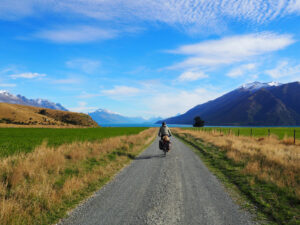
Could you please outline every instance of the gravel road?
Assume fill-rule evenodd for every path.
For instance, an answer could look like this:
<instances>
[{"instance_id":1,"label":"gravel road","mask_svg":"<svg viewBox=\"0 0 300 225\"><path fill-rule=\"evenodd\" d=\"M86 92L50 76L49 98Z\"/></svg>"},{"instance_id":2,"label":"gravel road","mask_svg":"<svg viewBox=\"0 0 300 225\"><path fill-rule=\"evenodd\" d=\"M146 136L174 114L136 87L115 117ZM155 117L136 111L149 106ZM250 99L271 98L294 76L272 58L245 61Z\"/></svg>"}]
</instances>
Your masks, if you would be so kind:
<instances>
[{"instance_id":1,"label":"gravel road","mask_svg":"<svg viewBox=\"0 0 300 225\"><path fill-rule=\"evenodd\" d=\"M140 225L144 224L167 225L183 224L190 225L194 224L209 225L241 225L256 224L251 221L251 216L247 213L241 210L232 200L218 180L212 175L199 158L188 146L173 137L173 150L163 158L162 152L158 149L158 139L145 151L127 167L123 170L109 183L97 192L93 196L70 213L69 217L62 220L59 225L101 225L133 224Z\"/></svg>"}]
</instances>

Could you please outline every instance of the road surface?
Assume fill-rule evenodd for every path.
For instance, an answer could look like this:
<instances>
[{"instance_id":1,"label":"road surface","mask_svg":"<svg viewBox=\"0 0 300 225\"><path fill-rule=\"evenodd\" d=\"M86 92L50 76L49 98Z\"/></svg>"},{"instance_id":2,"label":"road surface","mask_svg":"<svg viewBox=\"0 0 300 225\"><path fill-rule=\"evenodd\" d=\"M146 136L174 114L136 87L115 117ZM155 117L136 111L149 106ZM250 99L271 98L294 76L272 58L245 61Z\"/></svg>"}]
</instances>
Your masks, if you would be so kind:
<instances>
[{"instance_id":1,"label":"road surface","mask_svg":"<svg viewBox=\"0 0 300 225\"><path fill-rule=\"evenodd\" d=\"M239 206L234 203L223 187L213 174L212 175L199 158L188 146L173 137L173 150L164 158L162 152L158 148L158 139L131 164L119 173L112 181L97 192L91 198L71 212L69 216L61 221L59 225L98 225L102 224L109 225L125 224L136 225L148 224L163 225L172 225L181 224L190 225L194 224L209 225L241 225L256 224L251 221L251 216L247 213L241 210Z\"/></svg>"}]
</instances>

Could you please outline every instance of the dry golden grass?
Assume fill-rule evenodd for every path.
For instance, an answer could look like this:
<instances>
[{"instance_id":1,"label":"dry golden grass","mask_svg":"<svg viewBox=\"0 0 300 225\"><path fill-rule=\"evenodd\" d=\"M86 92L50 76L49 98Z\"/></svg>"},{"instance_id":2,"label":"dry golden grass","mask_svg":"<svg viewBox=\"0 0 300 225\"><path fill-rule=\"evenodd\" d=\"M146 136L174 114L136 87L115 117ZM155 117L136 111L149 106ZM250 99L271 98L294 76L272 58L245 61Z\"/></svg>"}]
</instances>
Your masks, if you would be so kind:
<instances>
[{"instance_id":1,"label":"dry golden grass","mask_svg":"<svg viewBox=\"0 0 300 225\"><path fill-rule=\"evenodd\" d=\"M70 201L78 199L81 193L86 193L87 188L101 180L109 179L126 164L130 161L128 154L136 155L141 151L144 146L148 144L153 140L155 135L154 128L151 128L136 135L115 137L102 140L101 142L90 142L66 144L56 148L47 147L45 142L31 153L11 156L4 159L0 162L0 199L1 203L0 210L0 218L1 224L46 224L53 222L53 215L63 215L67 209L64 205L66 201ZM119 156L112 154L117 150ZM115 155L114 159L108 158Z\"/></svg>"},{"instance_id":2,"label":"dry golden grass","mask_svg":"<svg viewBox=\"0 0 300 225\"><path fill-rule=\"evenodd\" d=\"M23 126L42 127L50 126L55 127L62 127L60 126L67 127L73 126L98 127L97 123L88 115L81 113L68 112L64 111L48 109L36 107L20 105L16 104L0 103L0 127L12 127L16 126L15 124Z\"/></svg>"},{"instance_id":3,"label":"dry golden grass","mask_svg":"<svg viewBox=\"0 0 300 225\"><path fill-rule=\"evenodd\" d=\"M211 143L216 146L220 147L221 150L225 151L228 158L233 160L236 162L241 162L245 164L243 172L246 174L251 174L264 181L271 182L280 187L287 188L295 192L296 196L300 199L300 144L293 145L290 138L285 138L281 141L277 138L273 136L264 138L254 138L242 136L238 137L234 135L227 135L217 132L194 131L192 130L176 128L172 130L179 135L188 134L195 138L199 138L206 142Z\"/></svg>"},{"instance_id":4,"label":"dry golden grass","mask_svg":"<svg viewBox=\"0 0 300 225\"><path fill-rule=\"evenodd\" d=\"M294 144L294 138L292 137L288 137L290 136L285 135L282 141L280 142L286 145L292 145L296 144L296 139Z\"/></svg>"}]
</instances>

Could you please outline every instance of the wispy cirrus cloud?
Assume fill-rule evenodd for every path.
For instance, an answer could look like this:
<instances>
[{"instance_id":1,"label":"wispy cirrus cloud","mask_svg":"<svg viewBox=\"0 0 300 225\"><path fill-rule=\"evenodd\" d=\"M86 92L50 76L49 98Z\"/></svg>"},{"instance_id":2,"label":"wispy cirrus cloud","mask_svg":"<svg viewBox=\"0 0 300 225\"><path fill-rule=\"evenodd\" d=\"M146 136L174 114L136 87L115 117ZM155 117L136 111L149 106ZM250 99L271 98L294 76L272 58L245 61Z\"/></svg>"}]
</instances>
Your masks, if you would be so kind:
<instances>
[{"instance_id":1,"label":"wispy cirrus cloud","mask_svg":"<svg viewBox=\"0 0 300 225\"><path fill-rule=\"evenodd\" d=\"M60 43L82 43L98 41L109 39L116 37L118 32L114 30L98 28L99 27L87 26L77 26L75 27L63 28L44 30L42 30L34 34L33 33L33 37L46 40L53 42Z\"/></svg>"},{"instance_id":2,"label":"wispy cirrus cloud","mask_svg":"<svg viewBox=\"0 0 300 225\"><path fill-rule=\"evenodd\" d=\"M229 78L230 77L234 78L242 76L246 73L252 71L257 68L257 65L254 63L248 63L250 64L245 64L232 69L233 70L231 70L226 74Z\"/></svg>"},{"instance_id":3,"label":"wispy cirrus cloud","mask_svg":"<svg viewBox=\"0 0 300 225\"><path fill-rule=\"evenodd\" d=\"M35 13L34 6L36 3L32 0L19 1L15 0L12 1L8 0L2 0L0 6L0 18L3 19L13 20L29 16ZM38 8L39 7L42 5L38 4Z\"/></svg>"},{"instance_id":4,"label":"wispy cirrus cloud","mask_svg":"<svg viewBox=\"0 0 300 225\"><path fill-rule=\"evenodd\" d=\"M128 86L120 86L116 85L118 86L114 86L114 88L102 91L102 94L112 97L120 97L120 98L124 97L128 97L133 96L138 94L141 90L137 88Z\"/></svg>"},{"instance_id":5,"label":"wispy cirrus cloud","mask_svg":"<svg viewBox=\"0 0 300 225\"><path fill-rule=\"evenodd\" d=\"M90 74L91 73L96 72L97 69L101 66L101 62L97 60L83 59L74 59L66 62L66 65L68 68L75 69L82 71L82 72Z\"/></svg>"},{"instance_id":6,"label":"wispy cirrus cloud","mask_svg":"<svg viewBox=\"0 0 300 225\"><path fill-rule=\"evenodd\" d=\"M293 1L289 1L287 8L287 11L290 13L295 13L299 14L300 12L300 0L291 0Z\"/></svg>"},{"instance_id":7,"label":"wispy cirrus cloud","mask_svg":"<svg viewBox=\"0 0 300 225\"><path fill-rule=\"evenodd\" d=\"M16 87L17 85L13 83L1 83L0 81L0 87Z\"/></svg>"},{"instance_id":8,"label":"wispy cirrus cloud","mask_svg":"<svg viewBox=\"0 0 300 225\"><path fill-rule=\"evenodd\" d=\"M267 70L264 72L272 78L275 79L281 79L285 80L286 79L290 81L291 81L295 80L300 81L300 64L298 64L294 65L285 60L278 63L275 68Z\"/></svg>"},{"instance_id":9,"label":"wispy cirrus cloud","mask_svg":"<svg viewBox=\"0 0 300 225\"><path fill-rule=\"evenodd\" d=\"M63 84L61 85L68 84L78 84L82 81L80 79L76 78L68 78L64 79L53 79L52 78L51 83L56 84Z\"/></svg>"},{"instance_id":10,"label":"wispy cirrus cloud","mask_svg":"<svg viewBox=\"0 0 300 225\"><path fill-rule=\"evenodd\" d=\"M72 111L86 113L93 111L97 109L97 107L88 106L88 103L83 101L79 101L81 102L77 102L77 106L76 107L68 108Z\"/></svg>"},{"instance_id":11,"label":"wispy cirrus cloud","mask_svg":"<svg viewBox=\"0 0 300 225\"><path fill-rule=\"evenodd\" d=\"M188 91L182 90L168 90L168 94L163 93L159 93L152 97L146 102L147 106L153 114L160 112L160 116L164 117L168 117L173 116L179 113L184 113L188 110L197 105L219 97L222 93L217 91L205 89L206 88L196 88Z\"/></svg>"},{"instance_id":12,"label":"wispy cirrus cloud","mask_svg":"<svg viewBox=\"0 0 300 225\"><path fill-rule=\"evenodd\" d=\"M208 75L202 71L194 70L189 70L187 71L186 71L182 73L181 74L178 78L177 80L180 81L194 81L205 78L208 78Z\"/></svg>"},{"instance_id":13,"label":"wispy cirrus cloud","mask_svg":"<svg viewBox=\"0 0 300 225\"><path fill-rule=\"evenodd\" d=\"M42 74L38 73L26 72L28 73L25 73L13 74L9 76L13 79L15 79L21 78L28 79L41 78L46 76L46 74Z\"/></svg>"},{"instance_id":14,"label":"wispy cirrus cloud","mask_svg":"<svg viewBox=\"0 0 300 225\"><path fill-rule=\"evenodd\" d=\"M83 99L87 99L101 96L101 94L99 93L90 93L85 92L81 93L78 97L78 98Z\"/></svg>"},{"instance_id":15,"label":"wispy cirrus cloud","mask_svg":"<svg viewBox=\"0 0 300 225\"><path fill-rule=\"evenodd\" d=\"M86 17L106 21L114 20L131 22L135 21L139 22L143 21L154 22L159 22L171 25L179 25L185 27L192 24L197 25L208 26L220 23L226 18L231 18L239 20L246 20L257 23L265 23L290 14L295 14L300 12L300 5L299 0L281 0L277 1L271 0L236 0L232 1L224 0L207 1L199 0L190 1L182 0L146 0L142 1L132 0L116 0L112 1L106 0L91 0L87 1L79 0L43 0L39 1L33 0L2 0L0 8L0 18L11 19L15 19L40 14L40 12L52 12L61 15L77 14L82 17Z\"/></svg>"},{"instance_id":16,"label":"wispy cirrus cloud","mask_svg":"<svg viewBox=\"0 0 300 225\"><path fill-rule=\"evenodd\" d=\"M213 40L205 41L195 44L189 45L184 45L175 50L167 51L170 53L189 56L185 60L174 65L170 67L170 69L187 68L191 68L199 66L210 66L223 65L230 64L247 60L251 59L251 57L263 55L269 53L283 49L288 46L294 43L295 41L291 35L283 34L277 34L269 32L260 33L243 35L238 35L229 37L225 37L221 39L217 40Z\"/></svg>"}]
</instances>

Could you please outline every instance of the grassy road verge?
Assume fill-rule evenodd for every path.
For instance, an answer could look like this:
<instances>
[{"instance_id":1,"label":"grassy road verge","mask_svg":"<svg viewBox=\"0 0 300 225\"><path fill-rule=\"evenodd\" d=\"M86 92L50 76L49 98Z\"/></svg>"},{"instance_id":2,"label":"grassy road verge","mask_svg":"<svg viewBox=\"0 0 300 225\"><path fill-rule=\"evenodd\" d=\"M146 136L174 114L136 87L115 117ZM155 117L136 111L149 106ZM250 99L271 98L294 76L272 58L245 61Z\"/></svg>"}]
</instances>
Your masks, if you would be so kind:
<instances>
[{"instance_id":1,"label":"grassy road verge","mask_svg":"<svg viewBox=\"0 0 300 225\"><path fill-rule=\"evenodd\" d=\"M139 133L127 136L114 137L92 142L75 142L67 144L63 144L57 147L50 147L46 144L43 144L30 153L14 155L2 159L0 163L0 218L1 224L53 224L66 215L67 211L74 207L80 202L102 186L144 149L148 145L153 141L155 135L154 128L150 128Z\"/></svg>"},{"instance_id":2,"label":"grassy road verge","mask_svg":"<svg viewBox=\"0 0 300 225\"><path fill-rule=\"evenodd\" d=\"M180 129L172 129L173 133L182 140L194 147L195 151L202 159L214 174L230 188L237 189L239 193L257 208L257 213L262 215L267 218L270 224L300 224L300 171L299 156L300 150L299 146L286 145L276 139L258 139L247 137L238 137L231 135L225 135L218 133L209 133L205 132Z\"/></svg>"}]
</instances>

